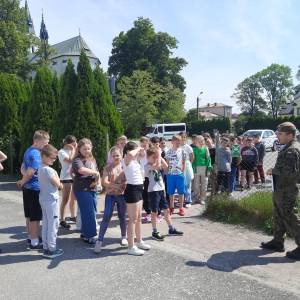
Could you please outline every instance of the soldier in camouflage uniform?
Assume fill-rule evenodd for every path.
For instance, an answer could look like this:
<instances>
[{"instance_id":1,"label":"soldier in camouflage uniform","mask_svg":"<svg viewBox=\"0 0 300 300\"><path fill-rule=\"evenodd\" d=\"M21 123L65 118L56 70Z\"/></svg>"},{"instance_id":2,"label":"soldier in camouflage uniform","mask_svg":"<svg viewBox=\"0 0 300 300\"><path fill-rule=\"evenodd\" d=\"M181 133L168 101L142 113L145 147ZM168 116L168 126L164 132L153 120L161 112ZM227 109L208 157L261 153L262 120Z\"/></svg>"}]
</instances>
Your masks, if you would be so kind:
<instances>
[{"instance_id":1,"label":"soldier in camouflage uniform","mask_svg":"<svg viewBox=\"0 0 300 300\"><path fill-rule=\"evenodd\" d=\"M297 200L299 196L299 189L297 185L300 178L300 144L295 139L296 128L293 123L285 122L277 127L277 136L280 143L286 145L284 149L280 152L274 168L267 171L267 175L273 175L274 185L273 201L274 207L274 239L266 243L260 244L264 248L270 249L281 252L285 252L284 242L286 231L288 230L294 238L298 247L294 250L286 253L287 257L300 260L300 218L298 210Z\"/></svg>"}]
</instances>

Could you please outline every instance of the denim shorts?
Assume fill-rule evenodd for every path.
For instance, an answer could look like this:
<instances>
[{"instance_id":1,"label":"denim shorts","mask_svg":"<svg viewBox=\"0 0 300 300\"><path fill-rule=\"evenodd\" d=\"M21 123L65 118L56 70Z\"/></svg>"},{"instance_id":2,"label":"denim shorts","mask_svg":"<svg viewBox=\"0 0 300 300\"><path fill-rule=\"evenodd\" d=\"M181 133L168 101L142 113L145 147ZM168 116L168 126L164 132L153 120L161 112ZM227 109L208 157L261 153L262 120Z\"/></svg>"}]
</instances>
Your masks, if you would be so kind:
<instances>
[{"instance_id":1,"label":"denim shorts","mask_svg":"<svg viewBox=\"0 0 300 300\"><path fill-rule=\"evenodd\" d=\"M162 210L168 209L168 206L166 198L164 192L164 190L160 191L158 191L148 192L148 197L150 201L151 205L151 208L152 212L158 212L159 209Z\"/></svg>"},{"instance_id":2,"label":"denim shorts","mask_svg":"<svg viewBox=\"0 0 300 300\"><path fill-rule=\"evenodd\" d=\"M183 173L176 175L167 174L167 194L172 195L176 194L175 193L175 189L177 189L178 194L181 195L185 194L186 193L185 188L185 178Z\"/></svg>"}]
</instances>

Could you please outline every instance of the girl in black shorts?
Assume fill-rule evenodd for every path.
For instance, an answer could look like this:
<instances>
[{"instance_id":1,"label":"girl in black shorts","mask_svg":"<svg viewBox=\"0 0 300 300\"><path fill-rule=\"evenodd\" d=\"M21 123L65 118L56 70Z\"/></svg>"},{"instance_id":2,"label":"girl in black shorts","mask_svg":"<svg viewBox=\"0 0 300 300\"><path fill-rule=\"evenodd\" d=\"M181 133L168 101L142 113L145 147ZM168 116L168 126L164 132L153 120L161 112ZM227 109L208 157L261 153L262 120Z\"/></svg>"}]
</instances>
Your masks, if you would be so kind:
<instances>
[{"instance_id":1,"label":"girl in black shorts","mask_svg":"<svg viewBox=\"0 0 300 300\"><path fill-rule=\"evenodd\" d=\"M124 148L123 152L124 156L121 162L127 181L127 185L124 194L124 198L127 205L127 209L129 217L129 222L127 227L128 243L128 249L127 253L133 255L143 255L145 250L149 250L151 247L142 241L142 229L141 218L143 201L142 200L143 180L140 168L140 160L145 156L145 152L143 148L139 147L136 143L132 142L128 142ZM134 233L136 234L137 242L137 246L134 245Z\"/></svg>"}]
</instances>

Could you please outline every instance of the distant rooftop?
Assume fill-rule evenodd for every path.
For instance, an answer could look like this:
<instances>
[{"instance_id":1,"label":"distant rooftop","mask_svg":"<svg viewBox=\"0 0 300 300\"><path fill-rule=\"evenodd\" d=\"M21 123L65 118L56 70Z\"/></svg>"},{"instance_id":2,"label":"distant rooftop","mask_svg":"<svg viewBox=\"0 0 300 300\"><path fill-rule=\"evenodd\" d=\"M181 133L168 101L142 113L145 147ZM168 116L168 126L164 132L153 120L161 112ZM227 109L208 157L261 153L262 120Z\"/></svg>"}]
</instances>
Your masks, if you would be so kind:
<instances>
[{"instance_id":1,"label":"distant rooftop","mask_svg":"<svg viewBox=\"0 0 300 300\"><path fill-rule=\"evenodd\" d=\"M200 105L199 109L207 108L218 107L228 107L232 108L232 106L227 105L220 103L214 103L212 104L208 103L207 105L201 106Z\"/></svg>"}]
</instances>

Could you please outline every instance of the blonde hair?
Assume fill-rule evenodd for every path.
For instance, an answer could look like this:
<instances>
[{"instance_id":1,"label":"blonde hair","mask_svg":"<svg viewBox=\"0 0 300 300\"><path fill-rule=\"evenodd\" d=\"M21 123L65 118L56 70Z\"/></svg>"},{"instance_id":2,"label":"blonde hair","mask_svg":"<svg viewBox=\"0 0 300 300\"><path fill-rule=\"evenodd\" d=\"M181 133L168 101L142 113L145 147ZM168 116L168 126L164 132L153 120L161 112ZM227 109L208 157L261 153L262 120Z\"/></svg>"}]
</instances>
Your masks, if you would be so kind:
<instances>
[{"instance_id":1,"label":"blonde hair","mask_svg":"<svg viewBox=\"0 0 300 300\"><path fill-rule=\"evenodd\" d=\"M173 141L181 141L182 140L180 135L175 135L177 134L173 135L172 140Z\"/></svg>"},{"instance_id":2,"label":"blonde hair","mask_svg":"<svg viewBox=\"0 0 300 300\"><path fill-rule=\"evenodd\" d=\"M202 139L203 141L204 139L205 138L201 135L199 135L196 137L196 141L198 141Z\"/></svg>"},{"instance_id":3,"label":"blonde hair","mask_svg":"<svg viewBox=\"0 0 300 300\"><path fill-rule=\"evenodd\" d=\"M120 135L117 139L117 141L122 140L127 140L127 137L124 135Z\"/></svg>"},{"instance_id":4,"label":"blonde hair","mask_svg":"<svg viewBox=\"0 0 300 300\"><path fill-rule=\"evenodd\" d=\"M85 157L81 154L79 150L80 150L80 148L87 144L91 146L92 148L92 143L90 139L86 138L81 139L78 143L78 145L76 151L76 157L80 158L81 159L85 162L86 161L86 157ZM89 160L93 161L95 160L91 152L88 157Z\"/></svg>"},{"instance_id":5,"label":"blonde hair","mask_svg":"<svg viewBox=\"0 0 300 300\"><path fill-rule=\"evenodd\" d=\"M41 130L39 130L35 132L33 138L33 143L35 140L39 140L40 141L44 139L50 139L50 138L49 134L45 131Z\"/></svg>"},{"instance_id":6,"label":"blonde hair","mask_svg":"<svg viewBox=\"0 0 300 300\"><path fill-rule=\"evenodd\" d=\"M148 137L144 136L140 138L140 143L141 143L145 142L150 143L150 141Z\"/></svg>"},{"instance_id":7,"label":"blonde hair","mask_svg":"<svg viewBox=\"0 0 300 300\"><path fill-rule=\"evenodd\" d=\"M53 146L49 144L48 144L46 145L42 148L42 149L40 153L41 157L44 155L48 157L51 157L49 156L53 155L57 156L58 154L58 150Z\"/></svg>"}]
</instances>

